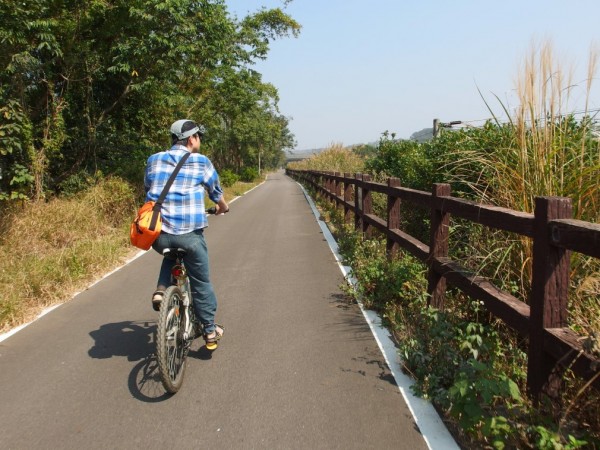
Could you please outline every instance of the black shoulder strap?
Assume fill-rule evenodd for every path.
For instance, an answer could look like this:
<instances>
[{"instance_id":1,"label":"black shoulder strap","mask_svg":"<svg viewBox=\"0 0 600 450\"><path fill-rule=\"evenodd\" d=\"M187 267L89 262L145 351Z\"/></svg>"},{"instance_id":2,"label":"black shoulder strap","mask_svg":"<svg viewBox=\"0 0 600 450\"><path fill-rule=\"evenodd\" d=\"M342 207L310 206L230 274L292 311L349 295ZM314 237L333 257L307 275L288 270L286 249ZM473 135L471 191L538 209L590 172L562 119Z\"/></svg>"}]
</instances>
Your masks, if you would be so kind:
<instances>
[{"instance_id":1,"label":"black shoulder strap","mask_svg":"<svg viewBox=\"0 0 600 450\"><path fill-rule=\"evenodd\" d=\"M187 151L184 156L181 158L164 187L159 197L156 202L155 209L157 204L159 209L164 201L168 192L176 177L181 168L191 153Z\"/></svg>"},{"instance_id":2,"label":"black shoulder strap","mask_svg":"<svg viewBox=\"0 0 600 450\"><path fill-rule=\"evenodd\" d=\"M158 213L160 210L168 192L181 168L190 155L191 153L186 151L183 157L181 158L164 187L162 191L153 208L153 213L149 229L154 231L158 218Z\"/></svg>"}]
</instances>

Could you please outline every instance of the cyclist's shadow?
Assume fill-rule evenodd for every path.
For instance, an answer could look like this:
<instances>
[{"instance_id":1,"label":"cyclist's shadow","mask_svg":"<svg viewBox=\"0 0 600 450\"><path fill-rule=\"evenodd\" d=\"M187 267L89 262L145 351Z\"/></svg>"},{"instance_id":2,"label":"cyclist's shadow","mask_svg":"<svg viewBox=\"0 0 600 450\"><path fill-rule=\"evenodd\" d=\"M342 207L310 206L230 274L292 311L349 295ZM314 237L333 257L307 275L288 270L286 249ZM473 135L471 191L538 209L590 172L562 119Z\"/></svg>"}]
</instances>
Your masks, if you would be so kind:
<instances>
[{"instance_id":1,"label":"cyclist's shadow","mask_svg":"<svg viewBox=\"0 0 600 450\"><path fill-rule=\"evenodd\" d=\"M89 333L94 340L94 345L88 352L89 356L96 359L106 359L116 356L127 357L128 361L139 361L130 372L128 379L128 386L131 393L136 399L146 402L160 402L172 398L165 391L160 380L155 352L156 323L152 321L126 321L102 325L99 329ZM201 359L210 359L210 353L203 348L198 349L195 342L189 356Z\"/></svg>"},{"instance_id":2,"label":"cyclist's shadow","mask_svg":"<svg viewBox=\"0 0 600 450\"><path fill-rule=\"evenodd\" d=\"M98 359L106 359L116 356L127 357L128 361L140 361L133 368L128 377L128 386L132 395L139 400L146 402L161 402L171 397L165 393L160 380L155 353L154 337L156 332L156 323L152 321L123 321L125 322L112 323L101 325L100 328L89 333L94 340L94 345L88 352L90 357Z\"/></svg>"}]
</instances>

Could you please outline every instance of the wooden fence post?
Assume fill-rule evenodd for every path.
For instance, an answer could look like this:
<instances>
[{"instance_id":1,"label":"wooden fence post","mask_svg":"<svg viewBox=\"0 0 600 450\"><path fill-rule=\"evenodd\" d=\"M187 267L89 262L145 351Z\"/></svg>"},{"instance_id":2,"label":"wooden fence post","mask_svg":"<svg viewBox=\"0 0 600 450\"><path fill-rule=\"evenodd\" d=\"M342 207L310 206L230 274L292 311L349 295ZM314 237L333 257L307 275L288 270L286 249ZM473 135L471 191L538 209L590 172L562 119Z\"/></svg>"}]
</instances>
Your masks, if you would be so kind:
<instances>
[{"instance_id":1,"label":"wooden fence post","mask_svg":"<svg viewBox=\"0 0 600 450\"><path fill-rule=\"evenodd\" d=\"M344 183L344 201L349 203L352 199L352 185L349 181L353 174L348 173L344 173L345 182ZM350 223L352 216L352 211L350 207L348 207L346 202L344 206L344 219L345 223Z\"/></svg>"},{"instance_id":2,"label":"wooden fence post","mask_svg":"<svg viewBox=\"0 0 600 450\"><path fill-rule=\"evenodd\" d=\"M363 233L367 238L371 237L372 233L372 228L364 218L368 214L372 214L372 199L371 190L365 187L363 183L362 194L362 229ZM363 174L362 179L365 184L371 181L371 176L368 174Z\"/></svg>"},{"instance_id":3,"label":"wooden fence post","mask_svg":"<svg viewBox=\"0 0 600 450\"><path fill-rule=\"evenodd\" d=\"M328 172L329 181L328 198L330 202L333 202L333 198L335 190L335 181L333 178L334 172Z\"/></svg>"},{"instance_id":4,"label":"wooden fence post","mask_svg":"<svg viewBox=\"0 0 600 450\"><path fill-rule=\"evenodd\" d=\"M387 205L387 227L388 231L394 229L400 229L400 213L401 201L399 197L388 194ZM398 243L393 240L388 235L386 242L386 248L388 256L391 258L397 254L399 247ZM400 179L392 177L388 179L388 187L400 187Z\"/></svg>"},{"instance_id":5,"label":"wooden fence post","mask_svg":"<svg viewBox=\"0 0 600 450\"><path fill-rule=\"evenodd\" d=\"M355 190L354 203L355 209L354 207L355 217L354 216L355 224L355 230L361 229L361 222L362 224L361 215L361 211L360 209L362 205L361 199L362 187L361 188L362 182L362 173L355 173Z\"/></svg>"},{"instance_id":6,"label":"wooden fence post","mask_svg":"<svg viewBox=\"0 0 600 450\"><path fill-rule=\"evenodd\" d=\"M324 192L323 194L324 188L324 180L323 175L320 171L316 175L316 189L319 195L320 200L325 198Z\"/></svg>"},{"instance_id":7,"label":"wooden fence post","mask_svg":"<svg viewBox=\"0 0 600 450\"><path fill-rule=\"evenodd\" d=\"M537 197L535 201L533 251L533 264L530 306L530 329L528 359L527 383L531 395L535 402L539 401L539 396L546 385L547 392L552 395L556 395L561 383L560 376L551 377L554 366L553 360L544 350L544 328L561 328L566 327L568 314L567 305L569 282L570 258L570 251L552 245L548 222L555 219L572 219L572 206L571 199L560 197Z\"/></svg>"},{"instance_id":8,"label":"wooden fence post","mask_svg":"<svg viewBox=\"0 0 600 450\"><path fill-rule=\"evenodd\" d=\"M436 208L436 199L443 196L450 196L451 189L449 184L440 183L436 183L433 188L431 202L430 245L428 279L428 291L429 297L428 304L438 309L443 310L444 306L446 286L446 279L435 271L433 267L433 259L437 257L448 257L448 244L450 213L444 213L440 210Z\"/></svg>"},{"instance_id":9,"label":"wooden fence post","mask_svg":"<svg viewBox=\"0 0 600 450\"><path fill-rule=\"evenodd\" d=\"M334 176L337 178L334 181L334 188L335 202L335 206L336 210L339 208L340 204L340 197L342 193L342 189L341 182L338 178L341 174L338 172L334 172Z\"/></svg>"},{"instance_id":10,"label":"wooden fence post","mask_svg":"<svg viewBox=\"0 0 600 450\"><path fill-rule=\"evenodd\" d=\"M322 199L324 198L323 189L324 191L324 183L325 181L321 172L318 172L314 175L316 175L316 188L319 195L319 198Z\"/></svg>"}]
</instances>

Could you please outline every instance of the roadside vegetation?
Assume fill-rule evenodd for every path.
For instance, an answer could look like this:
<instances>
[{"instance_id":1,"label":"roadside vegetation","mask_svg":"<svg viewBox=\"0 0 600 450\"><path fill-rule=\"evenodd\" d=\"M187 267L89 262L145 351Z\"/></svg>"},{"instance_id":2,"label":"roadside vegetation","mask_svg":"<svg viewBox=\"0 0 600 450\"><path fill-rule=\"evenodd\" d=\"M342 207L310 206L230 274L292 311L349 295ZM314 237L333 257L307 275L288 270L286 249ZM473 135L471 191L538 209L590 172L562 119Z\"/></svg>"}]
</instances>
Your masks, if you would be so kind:
<instances>
[{"instance_id":1,"label":"roadside vegetation","mask_svg":"<svg viewBox=\"0 0 600 450\"><path fill-rule=\"evenodd\" d=\"M487 312L482 305L453 289L448 290L445 311L439 311L427 306L425 266L402 251L393 261L387 258L382 238L365 239L350 226L344 224L342 214L327 202L319 201L321 210L337 238L341 253L359 283L357 290L345 288L349 295L360 299L367 307L378 311L394 336L406 371L415 378L415 392L433 402L449 423L460 443L466 448L532 448L551 449L600 448L600 394L567 371L563 381L565 387L559 398L546 398L535 408L526 395L526 342ZM375 180L382 181L391 176L400 178L402 186L429 191L434 182L450 182L453 195L531 213L535 196L559 195L572 198L575 218L598 223L600 216L600 143L596 118L586 111L577 116L568 112L569 93L578 88L553 57L551 46L544 44L526 60L518 87L520 106L507 121L500 121L489 107L494 118L481 127L445 130L433 141L422 143L398 140L390 133L384 133L377 146L335 150L335 155L349 155L348 169L343 161L335 160L335 166L328 167L326 162L334 158L327 151L290 168L370 173ZM450 255L527 303L531 281L531 244L527 239L453 219L450 232ZM600 356L600 265L598 260L574 253L571 262L570 327L586 338L591 350ZM402 228L425 243L429 242L427 213L406 206L402 211ZM596 55L592 53L589 64L588 82L579 87L589 96L596 68ZM385 217L386 203L382 195L374 195L374 210L381 217ZM354 162L356 154L363 158L362 167ZM500 104L503 111L508 114L508 106Z\"/></svg>"}]
</instances>

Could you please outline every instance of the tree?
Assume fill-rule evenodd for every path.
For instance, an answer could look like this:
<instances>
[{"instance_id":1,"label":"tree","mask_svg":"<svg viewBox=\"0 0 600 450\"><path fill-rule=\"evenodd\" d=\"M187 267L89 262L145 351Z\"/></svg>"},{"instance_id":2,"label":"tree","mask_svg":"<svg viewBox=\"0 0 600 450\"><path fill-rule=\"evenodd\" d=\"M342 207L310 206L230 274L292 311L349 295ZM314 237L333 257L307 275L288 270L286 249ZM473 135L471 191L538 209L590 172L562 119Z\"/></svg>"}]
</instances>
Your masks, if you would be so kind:
<instances>
[{"instance_id":1,"label":"tree","mask_svg":"<svg viewBox=\"0 0 600 450\"><path fill-rule=\"evenodd\" d=\"M283 155L283 149L293 146L293 138L287 127L289 120L280 114L277 107L278 97L276 88L271 84L263 83L258 72L245 68L238 70L230 68L221 70L205 109L219 122L208 128L218 131L209 144L213 150L212 156L217 165L231 168L239 172L244 165L253 165L257 168L259 157L268 162L266 167L275 167Z\"/></svg>"}]
</instances>

